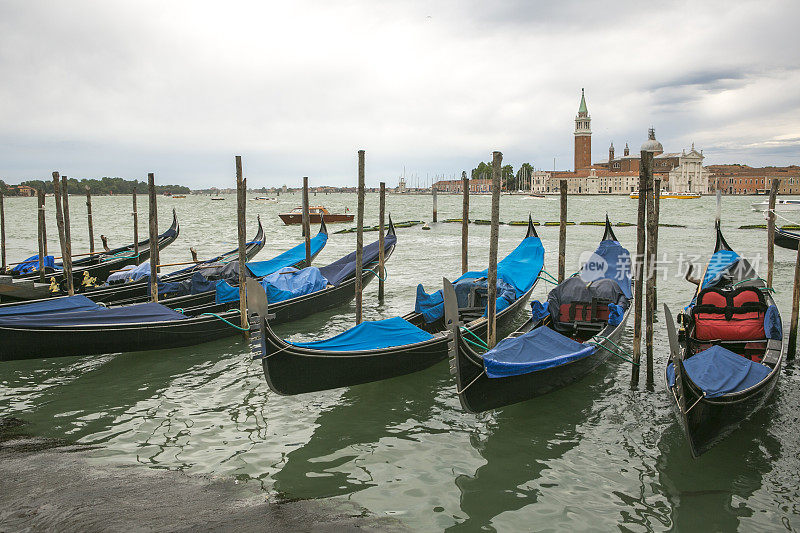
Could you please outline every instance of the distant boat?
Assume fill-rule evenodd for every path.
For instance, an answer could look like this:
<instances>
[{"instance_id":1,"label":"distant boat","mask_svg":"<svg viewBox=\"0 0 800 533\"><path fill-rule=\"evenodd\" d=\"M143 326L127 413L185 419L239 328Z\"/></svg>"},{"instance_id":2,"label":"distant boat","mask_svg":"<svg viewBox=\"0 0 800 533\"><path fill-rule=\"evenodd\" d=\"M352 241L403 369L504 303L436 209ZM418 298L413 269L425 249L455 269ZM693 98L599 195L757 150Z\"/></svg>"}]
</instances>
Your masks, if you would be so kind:
<instances>
[{"instance_id":1,"label":"distant boat","mask_svg":"<svg viewBox=\"0 0 800 533\"><path fill-rule=\"evenodd\" d=\"M330 213L325 207L319 206L309 207L309 215L310 223L320 223L323 216L326 223L345 222L352 222L354 218L354 214L338 214ZM279 216L285 225L302 224L302 207L297 207L290 212L279 214Z\"/></svg>"},{"instance_id":2,"label":"distant boat","mask_svg":"<svg viewBox=\"0 0 800 533\"><path fill-rule=\"evenodd\" d=\"M548 198L544 195L536 194L528 194L523 196L523 199L544 199Z\"/></svg>"},{"instance_id":3,"label":"distant boat","mask_svg":"<svg viewBox=\"0 0 800 533\"><path fill-rule=\"evenodd\" d=\"M253 198L252 201L261 201L273 203L277 203L278 199L275 197L258 196L258 197Z\"/></svg>"},{"instance_id":4,"label":"distant boat","mask_svg":"<svg viewBox=\"0 0 800 533\"><path fill-rule=\"evenodd\" d=\"M775 211L787 211L800 210L800 200L792 200L776 199ZM751 206L754 211L767 211L769 204L768 200L760 202L752 203Z\"/></svg>"},{"instance_id":5,"label":"distant boat","mask_svg":"<svg viewBox=\"0 0 800 533\"><path fill-rule=\"evenodd\" d=\"M225 198L223 197L212 197L211 200L214 201L218 201L225 200Z\"/></svg>"},{"instance_id":6,"label":"distant boat","mask_svg":"<svg viewBox=\"0 0 800 533\"><path fill-rule=\"evenodd\" d=\"M172 195L172 198L181 199L186 198L186 195Z\"/></svg>"},{"instance_id":7,"label":"distant boat","mask_svg":"<svg viewBox=\"0 0 800 533\"><path fill-rule=\"evenodd\" d=\"M662 199L696 199L701 198L701 193L679 192L661 191L659 198ZM639 197L638 191L630 194L630 199L638 199Z\"/></svg>"}]
</instances>

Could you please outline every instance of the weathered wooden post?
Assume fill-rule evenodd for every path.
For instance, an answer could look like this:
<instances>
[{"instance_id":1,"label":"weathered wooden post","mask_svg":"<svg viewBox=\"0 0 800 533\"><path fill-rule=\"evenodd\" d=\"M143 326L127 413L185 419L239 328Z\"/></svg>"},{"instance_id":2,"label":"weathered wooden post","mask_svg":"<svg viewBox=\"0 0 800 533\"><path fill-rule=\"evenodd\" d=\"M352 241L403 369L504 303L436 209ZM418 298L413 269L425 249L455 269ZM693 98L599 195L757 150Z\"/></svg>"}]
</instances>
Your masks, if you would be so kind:
<instances>
[{"instance_id":1,"label":"weathered wooden post","mask_svg":"<svg viewBox=\"0 0 800 533\"><path fill-rule=\"evenodd\" d=\"M44 191L41 189L37 191L37 214L39 261L39 281L44 283L45 281L44 259L46 255L46 245L45 224L44 201L45 195Z\"/></svg>"},{"instance_id":2,"label":"weathered wooden post","mask_svg":"<svg viewBox=\"0 0 800 533\"><path fill-rule=\"evenodd\" d=\"M85 186L86 194L87 215L88 219L88 226L90 253L94 255L95 248L94 243L93 222L92 211L91 194L89 186Z\"/></svg>"},{"instance_id":3,"label":"weathered wooden post","mask_svg":"<svg viewBox=\"0 0 800 533\"><path fill-rule=\"evenodd\" d=\"M647 231L646 240L647 259L646 264L645 340L646 358L646 385L649 390L653 385L653 347L654 311L655 277L656 273L655 264L656 259L655 244L655 195L656 191L654 186L650 186L653 182L648 182L646 203L647 213L646 227Z\"/></svg>"},{"instance_id":4,"label":"weathered wooden post","mask_svg":"<svg viewBox=\"0 0 800 533\"><path fill-rule=\"evenodd\" d=\"M565 255L566 249L566 234L567 212L567 188L568 190L567 180L563 179L560 182L560 214L559 237L558 277L558 282L560 283L564 281L566 274L566 259Z\"/></svg>"},{"instance_id":5,"label":"weathered wooden post","mask_svg":"<svg viewBox=\"0 0 800 533\"><path fill-rule=\"evenodd\" d=\"M768 287L773 288L774 253L775 225L775 209L776 199L780 182L777 178L772 178L767 215L767 227L768 231L767 248L767 278L766 282Z\"/></svg>"},{"instance_id":6,"label":"weathered wooden post","mask_svg":"<svg viewBox=\"0 0 800 533\"><path fill-rule=\"evenodd\" d=\"M148 173L149 214L149 236L150 286L153 303L158 301L157 266L159 262L158 241L158 233L157 210L154 177L154 173Z\"/></svg>"},{"instance_id":7,"label":"weathered wooden post","mask_svg":"<svg viewBox=\"0 0 800 533\"><path fill-rule=\"evenodd\" d=\"M487 345L490 349L495 346L497 334L496 329L497 272L497 263L499 231L500 180L502 161L502 153L494 150L492 164L492 184L491 223L489 255L489 263L487 281L488 296L487 309Z\"/></svg>"},{"instance_id":8,"label":"weathered wooden post","mask_svg":"<svg viewBox=\"0 0 800 533\"><path fill-rule=\"evenodd\" d=\"M2 191L0 191L0 253L2 264L2 273L5 274L7 269L6 247L5 228L4 205L4 196Z\"/></svg>"},{"instance_id":9,"label":"weathered wooden post","mask_svg":"<svg viewBox=\"0 0 800 533\"><path fill-rule=\"evenodd\" d=\"M133 209L132 213L133 219L133 236L134 244L135 264L138 265L140 264L140 253L139 249L138 226L137 198L136 185L133 189L132 201Z\"/></svg>"},{"instance_id":10,"label":"weathered wooden post","mask_svg":"<svg viewBox=\"0 0 800 533\"><path fill-rule=\"evenodd\" d=\"M53 172L53 176L54 196L56 208L56 219L59 235L60 245L62 257L62 265L68 293L70 296L74 295L74 289L72 275L71 255L67 246L65 229L64 214L61 191L61 181L58 172Z\"/></svg>"},{"instance_id":11,"label":"weathered wooden post","mask_svg":"<svg viewBox=\"0 0 800 533\"><path fill-rule=\"evenodd\" d=\"M432 209L433 209L432 214L432 222L437 222L438 211L437 200L437 190L435 184L432 185L432 200L433 204Z\"/></svg>"},{"instance_id":12,"label":"weathered wooden post","mask_svg":"<svg viewBox=\"0 0 800 533\"><path fill-rule=\"evenodd\" d=\"M796 260L794 274L792 301L791 322L789 339L787 353L787 360L794 359L796 354L798 326L800 299L800 247L799 245Z\"/></svg>"},{"instance_id":13,"label":"weathered wooden post","mask_svg":"<svg viewBox=\"0 0 800 533\"><path fill-rule=\"evenodd\" d=\"M649 177L652 172L653 153L649 151L642 151L640 159L638 205L637 230L637 251L633 269L635 277L634 292L634 318L633 359L631 382L631 387L637 387L639 380L639 365L641 357L641 334L643 301L643 282L646 230L645 226L646 220L646 196L649 183Z\"/></svg>"},{"instance_id":14,"label":"weathered wooden post","mask_svg":"<svg viewBox=\"0 0 800 533\"><path fill-rule=\"evenodd\" d=\"M364 169L365 165L365 150L358 150L358 191L357 214L357 232L356 255L355 290L356 316L356 325L362 323L362 280L363 258L363 229L364 207L365 183Z\"/></svg>"},{"instance_id":15,"label":"weathered wooden post","mask_svg":"<svg viewBox=\"0 0 800 533\"><path fill-rule=\"evenodd\" d=\"M241 156L237 155L235 158L235 164L237 191L237 226L238 230L239 292L240 322L240 327L244 329L243 334L247 338L249 335L249 322L247 314L246 285L246 278L245 274L246 270L246 221L245 217L246 213L246 181L243 177ZM307 206L308 202L307 191L307 178L304 178L304 199L306 219L307 224ZM310 263L307 225L306 227L306 257L307 267Z\"/></svg>"},{"instance_id":16,"label":"weathered wooden post","mask_svg":"<svg viewBox=\"0 0 800 533\"><path fill-rule=\"evenodd\" d=\"M310 226L309 202L308 189L308 177L303 177L302 202L302 229L305 245L305 266L307 267L311 266Z\"/></svg>"},{"instance_id":17,"label":"weathered wooden post","mask_svg":"<svg viewBox=\"0 0 800 533\"><path fill-rule=\"evenodd\" d=\"M661 179L654 179L654 216L655 222L653 250L654 258L654 265L658 265L658 245L659 231L660 209L660 201ZM653 278L653 285L654 289L653 294L653 312L657 315L658 307L658 294L657 290L658 280L657 272Z\"/></svg>"},{"instance_id":18,"label":"weathered wooden post","mask_svg":"<svg viewBox=\"0 0 800 533\"><path fill-rule=\"evenodd\" d=\"M72 275L72 263L71 240L71 228L69 202L68 180L68 176L62 176L62 193L61 197L63 206L63 213L65 237L66 252L70 266L69 271L68 290L70 295L74 295L74 279ZM63 263L65 258L61 258Z\"/></svg>"},{"instance_id":19,"label":"weathered wooden post","mask_svg":"<svg viewBox=\"0 0 800 533\"><path fill-rule=\"evenodd\" d=\"M380 182L379 205L379 249L378 280L378 299L380 303L384 300L385 280L385 255L384 251L385 231L385 182Z\"/></svg>"},{"instance_id":20,"label":"weathered wooden post","mask_svg":"<svg viewBox=\"0 0 800 533\"><path fill-rule=\"evenodd\" d=\"M466 172L462 170L462 192L463 196L462 209L462 261L462 274L465 274L468 270L468 235L469 213L469 179Z\"/></svg>"}]
</instances>

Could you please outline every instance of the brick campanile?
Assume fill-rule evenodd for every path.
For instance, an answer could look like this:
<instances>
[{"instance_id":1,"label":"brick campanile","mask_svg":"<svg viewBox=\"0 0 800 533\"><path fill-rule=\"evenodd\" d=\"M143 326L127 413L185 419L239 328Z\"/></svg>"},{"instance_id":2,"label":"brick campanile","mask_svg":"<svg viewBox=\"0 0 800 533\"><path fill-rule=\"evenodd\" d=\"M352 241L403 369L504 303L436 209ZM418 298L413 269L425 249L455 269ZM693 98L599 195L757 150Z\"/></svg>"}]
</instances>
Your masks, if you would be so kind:
<instances>
[{"instance_id":1,"label":"brick campanile","mask_svg":"<svg viewBox=\"0 0 800 533\"><path fill-rule=\"evenodd\" d=\"M589 116L584 93L584 89L582 89L581 101L578 113L575 119L574 146L574 170L586 169L591 167L591 131L590 127L591 117Z\"/></svg>"}]
</instances>

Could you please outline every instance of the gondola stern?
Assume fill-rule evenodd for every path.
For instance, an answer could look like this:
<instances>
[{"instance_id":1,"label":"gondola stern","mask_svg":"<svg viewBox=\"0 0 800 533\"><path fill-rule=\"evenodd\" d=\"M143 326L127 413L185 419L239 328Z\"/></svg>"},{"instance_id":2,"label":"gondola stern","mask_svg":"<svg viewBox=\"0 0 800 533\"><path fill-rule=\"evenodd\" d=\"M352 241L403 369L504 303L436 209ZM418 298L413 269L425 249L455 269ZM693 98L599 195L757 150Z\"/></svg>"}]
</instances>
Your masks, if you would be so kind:
<instances>
[{"instance_id":1,"label":"gondola stern","mask_svg":"<svg viewBox=\"0 0 800 533\"><path fill-rule=\"evenodd\" d=\"M722 250L733 251L732 249L725 239L722 233L721 228L721 224L718 219L715 224L716 236L715 253Z\"/></svg>"},{"instance_id":2,"label":"gondola stern","mask_svg":"<svg viewBox=\"0 0 800 533\"><path fill-rule=\"evenodd\" d=\"M602 240L610 240L619 242L619 241L614 233L610 220L606 212L605 221L605 229L604 234Z\"/></svg>"},{"instance_id":3,"label":"gondola stern","mask_svg":"<svg viewBox=\"0 0 800 533\"><path fill-rule=\"evenodd\" d=\"M387 235L392 235L396 236L396 230L392 220L391 214L389 214L388 217L388 226Z\"/></svg>"},{"instance_id":4,"label":"gondola stern","mask_svg":"<svg viewBox=\"0 0 800 533\"><path fill-rule=\"evenodd\" d=\"M328 234L328 230L324 219L324 214L320 214L320 228L318 234L323 234L327 235Z\"/></svg>"}]
</instances>

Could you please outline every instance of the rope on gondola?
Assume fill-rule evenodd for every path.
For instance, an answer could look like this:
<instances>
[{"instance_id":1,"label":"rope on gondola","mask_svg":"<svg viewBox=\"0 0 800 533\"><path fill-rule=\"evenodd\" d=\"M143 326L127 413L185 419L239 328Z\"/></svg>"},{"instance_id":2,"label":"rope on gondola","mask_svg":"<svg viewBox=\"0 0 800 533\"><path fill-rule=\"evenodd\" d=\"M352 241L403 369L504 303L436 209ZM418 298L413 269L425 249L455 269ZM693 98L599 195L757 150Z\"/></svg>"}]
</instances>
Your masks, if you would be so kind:
<instances>
[{"instance_id":1,"label":"rope on gondola","mask_svg":"<svg viewBox=\"0 0 800 533\"><path fill-rule=\"evenodd\" d=\"M216 318L220 320L226 324L240 331L250 331L250 328L243 328L234 324L215 313L206 312L198 315L199 316L211 316Z\"/></svg>"},{"instance_id":2,"label":"rope on gondola","mask_svg":"<svg viewBox=\"0 0 800 533\"><path fill-rule=\"evenodd\" d=\"M461 390L457 390L457 394L462 394L473 384L481 377L485 374L485 368L481 373L476 376L469 384L462 389Z\"/></svg>"},{"instance_id":3,"label":"rope on gondola","mask_svg":"<svg viewBox=\"0 0 800 533\"><path fill-rule=\"evenodd\" d=\"M754 277L756 278L751 278L745 279L733 284L732 287L735 287L743 283L750 281L760 281L764 282L765 286L764 288L765 288L769 291L774 293L776 292L774 288L766 286L766 280L760 277Z\"/></svg>"},{"instance_id":4,"label":"rope on gondola","mask_svg":"<svg viewBox=\"0 0 800 533\"><path fill-rule=\"evenodd\" d=\"M596 342L588 341L586 342L588 343L604 349L619 358L636 366L640 366L639 363L634 362L632 359L629 359L611 349ZM631 355L626 353L624 350L610 339L599 335L595 335L595 338L599 338L603 340L607 341L616 347L623 354L631 357Z\"/></svg>"},{"instance_id":5,"label":"rope on gondola","mask_svg":"<svg viewBox=\"0 0 800 533\"><path fill-rule=\"evenodd\" d=\"M382 281L386 282L388 278L388 271L386 267L384 265L384 278L381 278L378 274L378 273L371 269L363 269L366 271L371 272Z\"/></svg>"},{"instance_id":6,"label":"rope on gondola","mask_svg":"<svg viewBox=\"0 0 800 533\"><path fill-rule=\"evenodd\" d=\"M473 336L474 337L481 343L480 346L481 347L488 350L489 349L488 344L487 344L479 337L474 333L467 328L461 326L461 330L466 332ZM466 340L469 342L467 339L463 339Z\"/></svg>"},{"instance_id":7,"label":"rope on gondola","mask_svg":"<svg viewBox=\"0 0 800 533\"><path fill-rule=\"evenodd\" d=\"M794 225L800 225L796 222L789 219L781 215L774 210L767 209L766 212L768 213L770 212L777 217L778 217Z\"/></svg>"},{"instance_id":8,"label":"rope on gondola","mask_svg":"<svg viewBox=\"0 0 800 533\"><path fill-rule=\"evenodd\" d=\"M702 399L706 397L706 393L704 390L702 396L699 397L692 406L683 413L685 415L689 413Z\"/></svg>"},{"instance_id":9,"label":"rope on gondola","mask_svg":"<svg viewBox=\"0 0 800 533\"><path fill-rule=\"evenodd\" d=\"M545 279L545 281L549 281L553 283L557 284L558 282L557 278L548 272L544 269L541 269L540 273L540 277L541 279ZM550 278L549 280L545 278L541 278L541 274L544 274Z\"/></svg>"}]
</instances>

